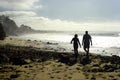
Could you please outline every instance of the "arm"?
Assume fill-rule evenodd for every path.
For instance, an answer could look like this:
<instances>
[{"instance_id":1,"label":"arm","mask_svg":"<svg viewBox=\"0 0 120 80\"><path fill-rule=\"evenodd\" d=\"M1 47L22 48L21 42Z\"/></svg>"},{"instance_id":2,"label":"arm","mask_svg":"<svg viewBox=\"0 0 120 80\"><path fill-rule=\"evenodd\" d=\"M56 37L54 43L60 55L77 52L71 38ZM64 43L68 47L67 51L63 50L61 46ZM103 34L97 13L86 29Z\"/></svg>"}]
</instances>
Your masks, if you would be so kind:
<instances>
[{"instance_id":1,"label":"arm","mask_svg":"<svg viewBox=\"0 0 120 80\"><path fill-rule=\"evenodd\" d=\"M90 39L91 44L92 46L92 39Z\"/></svg>"},{"instance_id":2,"label":"arm","mask_svg":"<svg viewBox=\"0 0 120 80\"><path fill-rule=\"evenodd\" d=\"M83 46L84 44L84 37L83 35L82 44Z\"/></svg>"},{"instance_id":3,"label":"arm","mask_svg":"<svg viewBox=\"0 0 120 80\"><path fill-rule=\"evenodd\" d=\"M80 46L81 49L81 45L79 40L78 38L78 42Z\"/></svg>"},{"instance_id":4,"label":"arm","mask_svg":"<svg viewBox=\"0 0 120 80\"><path fill-rule=\"evenodd\" d=\"M70 43L72 44L73 40L73 38Z\"/></svg>"},{"instance_id":5,"label":"arm","mask_svg":"<svg viewBox=\"0 0 120 80\"><path fill-rule=\"evenodd\" d=\"M90 35L90 39L91 45L92 47L92 40Z\"/></svg>"}]
</instances>

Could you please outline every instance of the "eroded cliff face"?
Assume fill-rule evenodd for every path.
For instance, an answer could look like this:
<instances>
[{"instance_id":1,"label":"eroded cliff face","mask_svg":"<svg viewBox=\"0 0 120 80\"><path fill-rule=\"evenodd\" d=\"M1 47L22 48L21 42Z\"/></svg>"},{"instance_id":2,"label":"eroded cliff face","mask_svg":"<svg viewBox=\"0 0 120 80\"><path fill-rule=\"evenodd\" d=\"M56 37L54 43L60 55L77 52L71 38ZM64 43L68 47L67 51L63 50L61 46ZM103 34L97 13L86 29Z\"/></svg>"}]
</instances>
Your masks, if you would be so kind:
<instances>
[{"instance_id":1,"label":"eroded cliff face","mask_svg":"<svg viewBox=\"0 0 120 80\"><path fill-rule=\"evenodd\" d=\"M7 36L11 35L15 35L13 36L17 35L22 34L35 32L35 30L34 30L30 27L26 25L22 24L19 28L17 25L14 20L10 19L8 16L3 15L1 16L0 17L0 22L2 25L5 32Z\"/></svg>"},{"instance_id":2,"label":"eroded cliff face","mask_svg":"<svg viewBox=\"0 0 120 80\"><path fill-rule=\"evenodd\" d=\"M7 36L8 35L16 35L16 31L18 30L18 27L14 21L7 16L2 15L1 17L0 15L0 22L2 23L4 30Z\"/></svg>"}]
</instances>

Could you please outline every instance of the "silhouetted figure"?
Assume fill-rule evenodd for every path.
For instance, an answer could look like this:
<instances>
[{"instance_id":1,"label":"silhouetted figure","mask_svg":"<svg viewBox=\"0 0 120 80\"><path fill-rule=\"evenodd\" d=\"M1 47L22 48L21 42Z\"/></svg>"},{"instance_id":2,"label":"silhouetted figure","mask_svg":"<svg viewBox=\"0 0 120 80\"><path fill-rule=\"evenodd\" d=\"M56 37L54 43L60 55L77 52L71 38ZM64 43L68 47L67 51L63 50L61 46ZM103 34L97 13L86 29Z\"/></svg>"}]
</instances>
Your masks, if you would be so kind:
<instances>
[{"instance_id":1,"label":"silhouetted figure","mask_svg":"<svg viewBox=\"0 0 120 80\"><path fill-rule=\"evenodd\" d=\"M90 42L92 46L92 41L91 37L88 33L88 31L85 31L85 34L83 36L82 44L85 51L87 53L86 56L88 56L89 52L90 44Z\"/></svg>"},{"instance_id":2,"label":"silhouetted figure","mask_svg":"<svg viewBox=\"0 0 120 80\"><path fill-rule=\"evenodd\" d=\"M79 42L78 36L79 35L75 34L73 39L71 41L71 45L73 42L74 54L75 58L77 61L78 53L78 46L79 44L81 48L80 40Z\"/></svg>"}]
</instances>

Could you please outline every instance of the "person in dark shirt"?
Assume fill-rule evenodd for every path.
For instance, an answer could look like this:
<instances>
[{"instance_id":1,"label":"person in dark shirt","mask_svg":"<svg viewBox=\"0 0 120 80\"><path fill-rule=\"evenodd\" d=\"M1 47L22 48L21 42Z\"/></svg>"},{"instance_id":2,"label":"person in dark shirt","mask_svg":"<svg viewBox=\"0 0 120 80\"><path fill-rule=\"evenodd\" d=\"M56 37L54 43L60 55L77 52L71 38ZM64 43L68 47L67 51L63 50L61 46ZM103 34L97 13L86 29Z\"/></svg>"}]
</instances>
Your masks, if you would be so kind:
<instances>
[{"instance_id":1,"label":"person in dark shirt","mask_svg":"<svg viewBox=\"0 0 120 80\"><path fill-rule=\"evenodd\" d=\"M72 38L71 43L72 44L73 42L74 54L74 55L77 61L78 51L78 46L79 44L81 48L80 40L79 42L78 35L76 34L75 33L74 38Z\"/></svg>"},{"instance_id":2,"label":"person in dark shirt","mask_svg":"<svg viewBox=\"0 0 120 80\"><path fill-rule=\"evenodd\" d=\"M92 41L91 37L88 33L88 31L85 31L85 35L84 33L82 43L84 49L87 54L88 57L90 45L90 42L92 46Z\"/></svg>"}]
</instances>

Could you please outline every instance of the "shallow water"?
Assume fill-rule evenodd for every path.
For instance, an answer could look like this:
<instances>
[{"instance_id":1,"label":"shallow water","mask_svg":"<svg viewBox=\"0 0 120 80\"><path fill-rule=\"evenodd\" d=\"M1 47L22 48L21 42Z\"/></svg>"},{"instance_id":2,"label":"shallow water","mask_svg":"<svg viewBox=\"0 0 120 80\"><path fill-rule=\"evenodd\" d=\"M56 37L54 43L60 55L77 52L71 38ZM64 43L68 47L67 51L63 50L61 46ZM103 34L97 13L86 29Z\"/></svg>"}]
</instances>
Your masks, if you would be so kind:
<instances>
[{"instance_id":1,"label":"shallow water","mask_svg":"<svg viewBox=\"0 0 120 80\"><path fill-rule=\"evenodd\" d=\"M106 34L101 33L103 34L99 34L95 35L97 34L92 34L92 38L93 44L91 47L90 51L93 53L95 53L105 55L112 55L110 54L115 55L113 54L117 55L120 55L119 53L120 51L120 38L119 33L118 33L117 37L115 33L115 35L110 33L109 35L108 33ZM26 34L19 37L25 39L27 39L44 41L48 42L46 41L52 42L56 42L60 44L59 46L60 46L66 49L67 51L72 50L72 45L70 43L71 40L74 36L74 34L64 33L57 33L51 32L53 33L47 33L31 34ZM82 38L83 34L79 34L79 38L80 42L82 42ZM83 49L81 48L78 50L83 51Z\"/></svg>"},{"instance_id":2,"label":"shallow water","mask_svg":"<svg viewBox=\"0 0 120 80\"><path fill-rule=\"evenodd\" d=\"M64 34L60 33L62 34L58 33L42 33L38 34L28 34L20 36L22 38L34 40L40 40L54 42L60 42L69 43L74 36L75 35L69 34ZM93 47L98 48L108 48L115 47L119 48L120 46L120 36L108 36L104 35L106 36L98 35L92 35ZM79 39L81 43L82 41L82 35L79 35Z\"/></svg>"}]
</instances>

